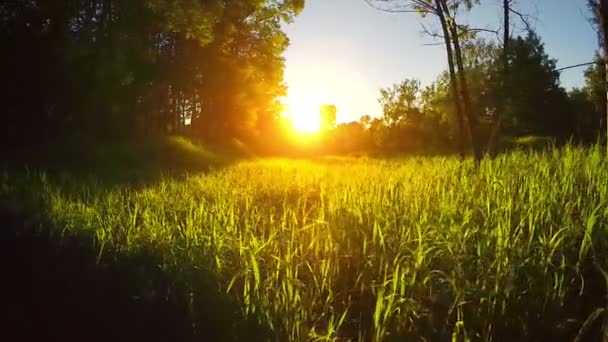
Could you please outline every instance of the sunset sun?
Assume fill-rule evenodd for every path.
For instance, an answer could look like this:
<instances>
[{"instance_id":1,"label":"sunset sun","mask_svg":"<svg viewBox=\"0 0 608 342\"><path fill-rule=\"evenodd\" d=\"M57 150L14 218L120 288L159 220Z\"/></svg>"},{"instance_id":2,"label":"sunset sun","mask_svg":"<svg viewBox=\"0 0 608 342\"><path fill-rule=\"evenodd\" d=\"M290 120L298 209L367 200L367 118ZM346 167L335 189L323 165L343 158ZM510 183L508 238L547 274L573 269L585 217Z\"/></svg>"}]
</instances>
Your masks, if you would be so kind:
<instances>
[{"instance_id":1,"label":"sunset sun","mask_svg":"<svg viewBox=\"0 0 608 342\"><path fill-rule=\"evenodd\" d=\"M290 113L291 117L291 121L293 126L295 130L301 133L314 133L320 130L320 121L318 115L319 114L315 115L314 111L302 110L295 109Z\"/></svg>"},{"instance_id":2,"label":"sunset sun","mask_svg":"<svg viewBox=\"0 0 608 342\"><path fill-rule=\"evenodd\" d=\"M309 134L318 132L321 126L321 122L319 114L320 101L315 95L302 95L290 96L285 101L286 106L283 115L289 119L295 131L304 134Z\"/></svg>"}]
</instances>

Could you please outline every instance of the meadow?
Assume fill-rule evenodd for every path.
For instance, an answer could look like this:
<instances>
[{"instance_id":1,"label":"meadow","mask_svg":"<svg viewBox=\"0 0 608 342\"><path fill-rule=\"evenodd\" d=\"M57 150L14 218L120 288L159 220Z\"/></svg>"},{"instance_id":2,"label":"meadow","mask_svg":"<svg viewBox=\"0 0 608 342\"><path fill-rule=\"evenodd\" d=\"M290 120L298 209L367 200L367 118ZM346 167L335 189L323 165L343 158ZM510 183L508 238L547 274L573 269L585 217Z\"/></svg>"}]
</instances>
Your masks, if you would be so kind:
<instances>
[{"instance_id":1,"label":"meadow","mask_svg":"<svg viewBox=\"0 0 608 342\"><path fill-rule=\"evenodd\" d=\"M141 184L109 184L95 178L55 176L37 172L4 172L0 181L0 198L5 205L4 222L13 221L18 233L11 238L20 246L44 246L46 252L23 257L39 264L47 278L40 276L38 290L52 296L56 307L76 303L81 310L67 315L91 314L91 328L106 333L113 328L131 332L135 341L142 331L155 331L155 337L175 340L346 341L472 341L597 340L606 332L608 269L608 167L601 147L583 148L570 146L546 151L512 151L476 166L472 160L461 161L455 157L412 157L396 159L333 157L310 159L250 159L177 176L169 175ZM120 294L121 301L92 298L107 292ZM120 329L103 322L121 316ZM61 290L45 290L48 284L61 282ZM65 277L98 280L66 283ZM15 286L15 294L28 292Z\"/></svg>"}]
</instances>

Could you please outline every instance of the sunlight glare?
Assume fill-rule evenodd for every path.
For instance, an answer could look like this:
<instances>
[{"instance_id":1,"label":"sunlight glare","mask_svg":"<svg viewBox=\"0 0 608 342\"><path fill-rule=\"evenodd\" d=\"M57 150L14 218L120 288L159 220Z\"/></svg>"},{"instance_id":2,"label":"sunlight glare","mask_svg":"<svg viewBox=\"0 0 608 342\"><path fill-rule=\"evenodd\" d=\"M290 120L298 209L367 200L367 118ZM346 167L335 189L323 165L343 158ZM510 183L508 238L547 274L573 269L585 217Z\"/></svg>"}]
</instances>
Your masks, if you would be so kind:
<instances>
[{"instance_id":1,"label":"sunlight glare","mask_svg":"<svg viewBox=\"0 0 608 342\"><path fill-rule=\"evenodd\" d=\"M321 104L320 98L318 96L307 94L299 94L294 96L289 96L285 101L286 107L284 116L289 118L293 127L297 132L306 134L315 133L320 130L321 122L319 112Z\"/></svg>"}]
</instances>

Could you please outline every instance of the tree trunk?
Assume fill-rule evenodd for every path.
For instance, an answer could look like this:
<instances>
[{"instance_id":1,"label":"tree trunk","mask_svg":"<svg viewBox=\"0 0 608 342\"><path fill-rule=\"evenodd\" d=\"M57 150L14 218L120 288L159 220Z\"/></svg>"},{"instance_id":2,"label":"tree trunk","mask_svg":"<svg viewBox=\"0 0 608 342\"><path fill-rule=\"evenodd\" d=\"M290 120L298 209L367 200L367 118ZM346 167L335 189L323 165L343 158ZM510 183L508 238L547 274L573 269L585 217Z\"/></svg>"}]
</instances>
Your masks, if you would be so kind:
<instances>
[{"instance_id":1,"label":"tree trunk","mask_svg":"<svg viewBox=\"0 0 608 342\"><path fill-rule=\"evenodd\" d=\"M448 62L451 89L453 101L456 107L459 136L458 139L458 147L461 158L464 158L466 154L464 144L464 118L462 102L459 96L459 90L454 63L452 45L452 43L444 11L441 2L443 0L435 0L437 12L437 14L440 20L443 32Z\"/></svg>"},{"instance_id":2,"label":"tree trunk","mask_svg":"<svg viewBox=\"0 0 608 342\"><path fill-rule=\"evenodd\" d=\"M472 113L471 114L472 109L466 78L465 71L459 39L458 28L454 17L450 17L449 9L445 1L441 1L445 15L450 21L447 25L451 33L451 38L454 45L454 54L456 58L456 63L458 68L457 73L460 83L460 88L461 100L463 107L464 119L464 131L476 162L481 161L481 154L477 146L473 130L474 126L474 119Z\"/></svg>"},{"instance_id":3,"label":"tree trunk","mask_svg":"<svg viewBox=\"0 0 608 342\"><path fill-rule=\"evenodd\" d=\"M496 154L496 149L498 138L504 117L505 113L508 108L508 97L505 80L508 74L508 70L509 66L508 61L508 52L510 44L510 0L503 0L504 24L503 38L502 75L502 95L500 104L500 108L497 108L497 116L492 126L487 148L487 151L490 157L494 157Z\"/></svg>"},{"instance_id":4,"label":"tree trunk","mask_svg":"<svg viewBox=\"0 0 608 342\"><path fill-rule=\"evenodd\" d=\"M607 148L606 152L608 158L608 0L598 0L598 22L600 27L600 31L602 43L604 54L604 62L606 70L605 76L606 78L606 92L607 100L606 107L606 140Z\"/></svg>"}]
</instances>

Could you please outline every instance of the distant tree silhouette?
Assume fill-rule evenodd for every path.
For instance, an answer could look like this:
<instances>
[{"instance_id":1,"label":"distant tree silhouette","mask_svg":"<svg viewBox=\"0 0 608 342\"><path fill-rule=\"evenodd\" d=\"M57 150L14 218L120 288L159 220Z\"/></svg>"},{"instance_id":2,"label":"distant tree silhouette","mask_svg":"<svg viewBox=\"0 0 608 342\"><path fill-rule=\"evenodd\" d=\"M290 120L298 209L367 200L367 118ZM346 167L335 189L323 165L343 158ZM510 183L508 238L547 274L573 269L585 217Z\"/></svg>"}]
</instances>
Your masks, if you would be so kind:
<instances>
[{"instance_id":1,"label":"distant tree silhouette","mask_svg":"<svg viewBox=\"0 0 608 342\"><path fill-rule=\"evenodd\" d=\"M359 122L353 122L345 123L337 125L333 133L334 138L333 141L333 151L339 153L350 153L361 152L369 149L365 127Z\"/></svg>"},{"instance_id":2,"label":"distant tree silhouette","mask_svg":"<svg viewBox=\"0 0 608 342\"><path fill-rule=\"evenodd\" d=\"M371 116L366 114L366 115L361 116L359 122L362 126L363 128L367 129L370 127L372 119Z\"/></svg>"},{"instance_id":3,"label":"distant tree silhouette","mask_svg":"<svg viewBox=\"0 0 608 342\"><path fill-rule=\"evenodd\" d=\"M338 110L336 106L331 104L325 104L321 105L319 113L321 121L321 129L326 130L334 128L336 124Z\"/></svg>"}]
</instances>

